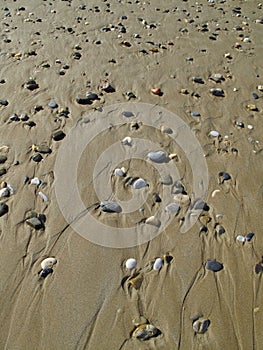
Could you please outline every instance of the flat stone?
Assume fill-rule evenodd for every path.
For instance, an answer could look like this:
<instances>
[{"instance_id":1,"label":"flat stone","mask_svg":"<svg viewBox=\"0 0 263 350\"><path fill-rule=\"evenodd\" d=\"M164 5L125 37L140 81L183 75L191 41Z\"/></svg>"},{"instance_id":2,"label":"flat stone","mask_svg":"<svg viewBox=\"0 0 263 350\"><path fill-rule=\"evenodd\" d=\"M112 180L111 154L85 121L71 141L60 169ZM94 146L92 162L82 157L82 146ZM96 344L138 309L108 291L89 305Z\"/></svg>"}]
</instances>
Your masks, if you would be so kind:
<instances>
[{"instance_id":1,"label":"flat stone","mask_svg":"<svg viewBox=\"0 0 263 350\"><path fill-rule=\"evenodd\" d=\"M162 151L157 151L155 152L149 152L147 156L150 160L157 163L161 163L167 161L167 153Z\"/></svg>"},{"instance_id":2,"label":"flat stone","mask_svg":"<svg viewBox=\"0 0 263 350\"><path fill-rule=\"evenodd\" d=\"M157 328L154 326L150 324L143 324L139 326L133 331L133 332L132 336L141 340L145 341L158 336L161 334L161 331Z\"/></svg>"},{"instance_id":3,"label":"flat stone","mask_svg":"<svg viewBox=\"0 0 263 350\"><path fill-rule=\"evenodd\" d=\"M41 276L39 277L46 278L49 274L53 273L53 269L51 268L46 268L42 270L39 275Z\"/></svg>"},{"instance_id":4,"label":"flat stone","mask_svg":"<svg viewBox=\"0 0 263 350\"><path fill-rule=\"evenodd\" d=\"M42 155L39 153L37 153L33 155L32 158L33 161L38 163L39 162L43 159Z\"/></svg>"},{"instance_id":5,"label":"flat stone","mask_svg":"<svg viewBox=\"0 0 263 350\"><path fill-rule=\"evenodd\" d=\"M2 155L0 155L0 164L2 164L6 162L7 158L6 156Z\"/></svg>"},{"instance_id":6,"label":"flat stone","mask_svg":"<svg viewBox=\"0 0 263 350\"><path fill-rule=\"evenodd\" d=\"M101 206L102 211L110 213L117 212L115 213L119 213L123 210L122 209L118 203L114 202L106 201L104 201L100 203L100 208Z\"/></svg>"},{"instance_id":7,"label":"flat stone","mask_svg":"<svg viewBox=\"0 0 263 350\"><path fill-rule=\"evenodd\" d=\"M7 204L5 203L0 202L0 217L6 214L7 213L9 209Z\"/></svg>"},{"instance_id":8,"label":"flat stone","mask_svg":"<svg viewBox=\"0 0 263 350\"><path fill-rule=\"evenodd\" d=\"M205 265L206 269L210 270L214 272L217 272L223 269L224 268L223 264L222 264L219 262L215 260L208 260Z\"/></svg>"},{"instance_id":9,"label":"flat stone","mask_svg":"<svg viewBox=\"0 0 263 350\"><path fill-rule=\"evenodd\" d=\"M41 221L36 217L34 217L27 219L26 222L28 225L37 230L39 230L43 228L43 225Z\"/></svg>"},{"instance_id":10,"label":"flat stone","mask_svg":"<svg viewBox=\"0 0 263 350\"><path fill-rule=\"evenodd\" d=\"M197 333L202 334L206 332L210 324L210 320L206 319L200 319L196 320L193 324L193 330Z\"/></svg>"},{"instance_id":11,"label":"flat stone","mask_svg":"<svg viewBox=\"0 0 263 350\"><path fill-rule=\"evenodd\" d=\"M35 150L40 153L44 154L48 154L52 152L51 148L49 146L45 145L37 145L39 146L35 146Z\"/></svg>"},{"instance_id":12,"label":"flat stone","mask_svg":"<svg viewBox=\"0 0 263 350\"><path fill-rule=\"evenodd\" d=\"M7 170L5 168L1 168L0 171L0 176L1 176L7 173Z\"/></svg>"}]
</instances>

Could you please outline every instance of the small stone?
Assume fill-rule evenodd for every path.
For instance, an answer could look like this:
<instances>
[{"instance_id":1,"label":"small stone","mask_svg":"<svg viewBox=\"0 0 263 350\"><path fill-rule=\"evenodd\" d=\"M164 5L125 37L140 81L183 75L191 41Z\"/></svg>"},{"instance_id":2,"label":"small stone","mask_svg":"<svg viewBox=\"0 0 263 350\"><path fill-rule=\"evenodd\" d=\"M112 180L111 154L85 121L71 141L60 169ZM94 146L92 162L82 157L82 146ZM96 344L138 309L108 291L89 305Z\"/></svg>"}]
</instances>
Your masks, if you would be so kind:
<instances>
[{"instance_id":1,"label":"small stone","mask_svg":"<svg viewBox=\"0 0 263 350\"><path fill-rule=\"evenodd\" d=\"M161 126L161 132L167 134L173 134L173 130L170 128L165 126Z\"/></svg>"},{"instance_id":2,"label":"small stone","mask_svg":"<svg viewBox=\"0 0 263 350\"><path fill-rule=\"evenodd\" d=\"M150 216L150 217L146 219L145 223L151 225L158 227L162 226L161 225L161 223L159 219L158 219L154 216Z\"/></svg>"},{"instance_id":3,"label":"small stone","mask_svg":"<svg viewBox=\"0 0 263 350\"><path fill-rule=\"evenodd\" d=\"M223 264L222 264L219 262L215 260L208 260L205 265L206 269L210 270L214 272L217 272L223 269L224 268Z\"/></svg>"},{"instance_id":4,"label":"small stone","mask_svg":"<svg viewBox=\"0 0 263 350\"><path fill-rule=\"evenodd\" d=\"M3 155L0 155L0 164L2 164L6 162L7 161L7 157Z\"/></svg>"},{"instance_id":5,"label":"small stone","mask_svg":"<svg viewBox=\"0 0 263 350\"><path fill-rule=\"evenodd\" d=\"M20 121L20 119L16 113L14 113L9 119L12 121Z\"/></svg>"},{"instance_id":6,"label":"small stone","mask_svg":"<svg viewBox=\"0 0 263 350\"><path fill-rule=\"evenodd\" d=\"M37 153L32 156L32 160L37 163L41 162L43 158L41 154L39 153Z\"/></svg>"},{"instance_id":7,"label":"small stone","mask_svg":"<svg viewBox=\"0 0 263 350\"><path fill-rule=\"evenodd\" d=\"M204 80L200 77L193 77L192 80L193 82L201 84L204 84Z\"/></svg>"},{"instance_id":8,"label":"small stone","mask_svg":"<svg viewBox=\"0 0 263 350\"><path fill-rule=\"evenodd\" d=\"M1 168L0 171L0 176L5 175L7 172L8 171L4 168Z\"/></svg>"},{"instance_id":9,"label":"small stone","mask_svg":"<svg viewBox=\"0 0 263 350\"><path fill-rule=\"evenodd\" d=\"M37 186L41 184L41 180L40 182L39 178L35 177L31 179L30 184L34 185L38 185Z\"/></svg>"},{"instance_id":10,"label":"small stone","mask_svg":"<svg viewBox=\"0 0 263 350\"><path fill-rule=\"evenodd\" d=\"M167 175L163 176L161 180L161 184L166 185L171 185L173 183L173 179L172 179L171 175Z\"/></svg>"},{"instance_id":11,"label":"small stone","mask_svg":"<svg viewBox=\"0 0 263 350\"><path fill-rule=\"evenodd\" d=\"M97 94L92 92L87 92L86 95L87 99L91 100L89 101L99 100L99 98Z\"/></svg>"},{"instance_id":12,"label":"small stone","mask_svg":"<svg viewBox=\"0 0 263 350\"><path fill-rule=\"evenodd\" d=\"M56 141L60 141L67 135L61 130L59 130L55 132L52 136L53 140Z\"/></svg>"},{"instance_id":13,"label":"small stone","mask_svg":"<svg viewBox=\"0 0 263 350\"><path fill-rule=\"evenodd\" d=\"M128 111L124 111L123 113L122 111L122 115L125 117L129 118L134 117L134 114L132 112Z\"/></svg>"},{"instance_id":14,"label":"small stone","mask_svg":"<svg viewBox=\"0 0 263 350\"><path fill-rule=\"evenodd\" d=\"M137 262L136 259L132 258L130 258L126 260L125 265L127 269L133 269L137 266Z\"/></svg>"},{"instance_id":15,"label":"small stone","mask_svg":"<svg viewBox=\"0 0 263 350\"><path fill-rule=\"evenodd\" d=\"M47 196L47 194L46 196L43 192L39 191L41 192L38 192L38 195L46 202L49 200Z\"/></svg>"},{"instance_id":16,"label":"small stone","mask_svg":"<svg viewBox=\"0 0 263 350\"><path fill-rule=\"evenodd\" d=\"M253 111L258 111L258 107L257 109L256 105L252 104L248 104L246 107L248 110Z\"/></svg>"},{"instance_id":17,"label":"small stone","mask_svg":"<svg viewBox=\"0 0 263 350\"><path fill-rule=\"evenodd\" d=\"M39 145L37 146L33 145L32 148L33 150L43 154L50 154L52 151L49 146L45 145Z\"/></svg>"},{"instance_id":18,"label":"small stone","mask_svg":"<svg viewBox=\"0 0 263 350\"><path fill-rule=\"evenodd\" d=\"M219 178L222 180L222 184L224 181L227 181L231 179L231 178L230 174L229 174L225 172L220 172L219 174Z\"/></svg>"},{"instance_id":19,"label":"small stone","mask_svg":"<svg viewBox=\"0 0 263 350\"><path fill-rule=\"evenodd\" d=\"M221 134L217 131L213 130L209 132L209 136L215 137L219 137L220 135Z\"/></svg>"},{"instance_id":20,"label":"small stone","mask_svg":"<svg viewBox=\"0 0 263 350\"><path fill-rule=\"evenodd\" d=\"M58 106L59 105L55 102L53 101L49 103L48 106L53 109L57 108Z\"/></svg>"},{"instance_id":21,"label":"small stone","mask_svg":"<svg viewBox=\"0 0 263 350\"><path fill-rule=\"evenodd\" d=\"M253 98L255 99L259 99L259 97L257 93L253 92L252 95Z\"/></svg>"},{"instance_id":22,"label":"small stone","mask_svg":"<svg viewBox=\"0 0 263 350\"><path fill-rule=\"evenodd\" d=\"M215 232L220 235L225 233L225 230L223 226L219 225L218 224L215 228Z\"/></svg>"},{"instance_id":23,"label":"small stone","mask_svg":"<svg viewBox=\"0 0 263 350\"><path fill-rule=\"evenodd\" d=\"M161 89L159 88L152 88L151 91L154 95L156 95L160 96L161 94Z\"/></svg>"},{"instance_id":24,"label":"small stone","mask_svg":"<svg viewBox=\"0 0 263 350\"><path fill-rule=\"evenodd\" d=\"M21 114L20 119L22 121L28 121L29 117L27 114Z\"/></svg>"},{"instance_id":25,"label":"small stone","mask_svg":"<svg viewBox=\"0 0 263 350\"><path fill-rule=\"evenodd\" d=\"M212 88L211 90L210 88L210 93L215 96L220 97L224 97L224 91L221 89L216 89Z\"/></svg>"},{"instance_id":26,"label":"small stone","mask_svg":"<svg viewBox=\"0 0 263 350\"><path fill-rule=\"evenodd\" d=\"M237 241L242 242L244 243L246 240L246 238L244 236L240 235L239 234L236 238Z\"/></svg>"},{"instance_id":27,"label":"small stone","mask_svg":"<svg viewBox=\"0 0 263 350\"><path fill-rule=\"evenodd\" d=\"M144 187L147 187L148 185L146 181L144 179L140 178L138 179L133 183L132 187L135 189L140 189Z\"/></svg>"},{"instance_id":28,"label":"small stone","mask_svg":"<svg viewBox=\"0 0 263 350\"><path fill-rule=\"evenodd\" d=\"M199 117L202 115L198 112L191 112L191 116L194 117Z\"/></svg>"},{"instance_id":29,"label":"small stone","mask_svg":"<svg viewBox=\"0 0 263 350\"><path fill-rule=\"evenodd\" d=\"M160 197L157 193L154 193L153 198L154 202L158 203L162 202L161 198Z\"/></svg>"},{"instance_id":30,"label":"small stone","mask_svg":"<svg viewBox=\"0 0 263 350\"><path fill-rule=\"evenodd\" d=\"M0 198L5 198L10 196L10 191L6 186L4 189L3 187L0 191Z\"/></svg>"},{"instance_id":31,"label":"small stone","mask_svg":"<svg viewBox=\"0 0 263 350\"><path fill-rule=\"evenodd\" d=\"M168 212L174 213L172 214L177 214L180 210L180 205L179 207L178 203L172 203L168 204L165 208L165 210Z\"/></svg>"},{"instance_id":32,"label":"small stone","mask_svg":"<svg viewBox=\"0 0 263 350\"><path fill-rule=\"evenodd\" d=\"M32 91L38 88L39 86L36 82L35 80L31 79L29 79L25 85L25 86L28 90Z\"/></svg>"},{"instance_id":33,"label":"small stone","mask_svg":"<svg viewBox=\"0 0 263 350\"><path fill-rule=\"evenodd\" d=\"M113 212L120 213L122 210L119 204L115 202L104 201L100 203L100 208L101 206L102 211L110 213L115 213Z\"/></svg>"},{"instance_id":34,"label":"small stone","mask_svg":"<svg viewBox=\"0 0 263 350\"><path fill-rule=\"evenodd\" d=\"M36 217L34 217L27 219L26 222L28 225L37 230L39 230L43 228L43 225L41 221Z\"/></svg>"},{"instance_id":35,"label":"small stone","mask_svg":"<svg viewBox=\"0 0 263 350\"><path fill-rule=\"evenodd\" d=\"M244 123L240 121L236 121L235 124L236 126L240 128L244 128Z\"/></svg>"},{"instance_id":36,"label":"small stone","mask_svg":"<svg viewBox=\"0 0 263 350\"><path fill-rule=\"evenodd\" d=\"M6 106L10 103L6 100L0 100L0 105L5 106Z\"/></svg>"},{"instance_id":37,"label":"small stone","mask_svg":"<svg viewBox=\"0 0 263 350\"><path fill-rule=\"evenodd\" d=\"M122 168L116 168L114 171L114 176L119 176L124 177L126 174L125 170L122 166Z\"/></svg>"},{"instance_id":38,"label":"small stone","mask_svg":"<svg viewBox=\"0 0 263 350\"><path fill-rule=\"evenodd\" d=\"M124 138L121 142L123 145L131 146L132 145L132 141L131 137L128 136Z\"/></svg>"},{"instance_id":39,"label":"small stone","mask_svg":"<svg viewBox=\"0 0 263 350\"><path fill-rule=\"evenodd\" d=\"M251 241L255 234L251 232L249 233L245 236L246 241L249 242Z\"/></svg>"},{"instance_id":40,"label":"small stone","mask_svg":"<svg viewBox=\"0 0 263 350\"><path fill-rule=\"evenodd\" d=\"M263 85L259 85L258 84L257 89L262 92L263 90Z\"/></svg>"},{"instance_id":41,"label":"small stone","mask_svg":"<svg viewBox=\"0 0 263 350\"><path fill-rule=\"evenodd\" d=\"M196 320L193 324L193 330L197 333L202 334L206 332L210 324L210 320L206 319L200 319Z\"/></svg>"},{"instance_id":42,"label":"small stone","mask_svg":"<svg viewBox=\"0 0 263 350\"><path fill-rule=\"evenodd\" d=\"M0 202L0 217L6 214L6 212L7 214L9 209L7 204L6 203Z\"/></svg>"},{"instance_id":43,"label":"small stone","mask_svg":"<svg viewBox=\"0 0 263 350\"><path fill-rule=\"evenodd\" d=\"M39 277L46 278L49 274L53 273L53 269L51 268L46 268L42 270L39 275L41 276Z\"/></svg>"},{"instance_id":44,"label":"small stone","mask_svg":"<svg viewBox=\"0 0 263 350\"><path fill-rule=\"evenodd\" d=\"M162 163L166 161L167 161L167 153L162 151L158 151L156 152L152 152L148 153L147 157L152 161L158 163Z\"/></svg>"},{"instance_id":45,"label":"small stone","mask_svg":"<svg viewBox=\"0 0 263 350\"><path fill-rule=\"evenodd\" d=\"M163 259L159 258L157 258L154 263L153 268L153 270L157 271L157 270L161 269L161 268L163 265L164 264Z\"/></svg>"},{"instance_id":46,"label":"small stone","mask_svg":"<svg viewBox=\"0 0 263 350\"><path fill-rule=\"evenodd\" d=\"M57 259L52 257L44 259L41 263L41 267L43 270L47 268L52 268L54 264L55 265L57 263Z\"/></svg>"},{"instance_id":47,"label":"small stone","mask_svg":"<svg viewBox=\"0 0 263 350\"><path fill-rule=\"evenodd\" d=\"M199 200L196 200L193 206L194 209L196 210L200 210L209 211L210 208L209 207L206 202L201 199L197 199Z\"/></svg>"},{"instance_id":48,"label":"small stone","mask_svg":"<svg viewBox=\"0 0 263 350\"><path fill-rule=\"evenodd\" d=\"M141 340L145 341L158 336L161 334L161 331L157 328L154 326L150 324L143 324L139 326L133 331L132 336Z\"/></svg>"}]
</instances>

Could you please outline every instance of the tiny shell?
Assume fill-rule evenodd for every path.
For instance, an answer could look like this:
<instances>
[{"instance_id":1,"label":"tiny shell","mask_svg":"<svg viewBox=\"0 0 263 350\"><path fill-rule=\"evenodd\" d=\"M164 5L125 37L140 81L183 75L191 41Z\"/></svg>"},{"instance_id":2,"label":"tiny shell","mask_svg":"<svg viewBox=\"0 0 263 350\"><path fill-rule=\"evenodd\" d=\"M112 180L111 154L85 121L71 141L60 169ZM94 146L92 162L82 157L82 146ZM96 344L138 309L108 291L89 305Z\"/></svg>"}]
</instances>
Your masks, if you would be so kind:
<instances>
[{"instance_id":1,"label":"tiny shell","mask_svg":"<svg viewBox=\"0 0 263 350\"><path fill-rule=\"evenodd\" d=\"M167 156L166 152L161 151L157 151L155 152L149 152L147 156L150 160L157 163L161 163L166 161L167 160Z\"/></svg>"},{"instance_id":2,"label":"tiny shell","mask_svg":"<svg viewBox=\"0 0 263 350\"><path fill-rule=\"evenodd\" d=\"M157 258L154 263L153 268L153 270L157 270L156 271L160 269L163 265L163 259L159 258Z\"/></svg>"},{"instance_id":3,"label":"tiny shell","mask_svg":"<svg viewBox=\"0 0 263 350\"><path fill-rule=\"evenodd\" d=\"M146 219L145 223L151 225L158 227L160 227L161 223L159 219L158 219L154 216L150 216L150 217Z\"/></svg>"},{"instance_id":4,"label":"tiny shell","mask_svg":"<svg viewBox=\"0 0 263 350\"><path fill-rule=\"evenodd\" d=\"M47 268L52 268L54 264L55 265L57 263L57 259L52 257L44 259L41 263L41 267L43 270Z\"/></svg>"},{"instance_id":5,"label":"tiny shell","mask_svg":"<svg viewBox=\"0 0 263 350\"><path fill-rule=\"evenodd\" d=\"M211 196L214 197L215 197L216 193L219 193L221 191L217 189L213 191Z\"/></svg>"},{"instance_id":6,"label":"tiny shell","mask_svg":"<svg viewBox=\"0 0 263 350\"><path fill-rule=\"evenodd\" d=\"M136 259L132 258L130 258L126 260L125 265L127 269L133 269L137 266L137 262Z\"/></svg>"},{"instance_id":7,"label":"tiny shell","mask_svg":"<svg viewBox=\"0 0 263 350\"><path fill-rule=\"evenodd\" d=\"M50 199L46 196L48 195L46 195L42 192L40 192L42 191L38 192L38 195L46 202Z\"/></svg>"},{"instance_id":8,"label":"tiny shell","mask_svg":"<svg viewBox=\"0 0 263 350\"><path fill-rule=\"evenodd\" d=\"M236 238L237 241L244 242L246 241L246 238L244 236L240 235L239 234Z\"/></svg>"},{"instance_id":9,"label":"tiny shell","mask_svg":"<svg viewBox=\"0 0 263 350\"><path fill-rule=\"evenodd\" d=\"M135 189L139 189L145 187L149 186L148 185L146 181L144 179L140 178L138 179L133 183L132 187Z\"/></svg>"}]
</instances>

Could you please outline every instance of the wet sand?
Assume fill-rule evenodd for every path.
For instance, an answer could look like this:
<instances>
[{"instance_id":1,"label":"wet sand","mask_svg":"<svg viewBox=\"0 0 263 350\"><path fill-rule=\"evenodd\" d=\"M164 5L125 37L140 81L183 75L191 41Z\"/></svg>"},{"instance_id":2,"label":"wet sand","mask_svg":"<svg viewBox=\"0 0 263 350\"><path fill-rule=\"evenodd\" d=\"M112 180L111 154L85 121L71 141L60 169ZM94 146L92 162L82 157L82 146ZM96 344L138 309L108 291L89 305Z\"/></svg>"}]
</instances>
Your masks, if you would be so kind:
<instances>
[{"instance_id":1,"label":"wet sand","mask_svg":"<svg viewBox=\"0 0 263 350\"><path fill-rule=\"evenodd\" d=\"M261 349L263 344L262 327L263 318L262 269L254 271L263 254L262 223L261 210L263 206L262 181L262 92L256 87L263 85L262 48L263 11L258 1L181 1L90 1L83 7L85 1L22 1L10 2L1 0L0 99L9 101L1 103L0 138L0 155L8 158L0 165L1 181L14 186L14 193L0 201L8 205L8 212L0 217L1 260L0 293L1 324L0 329L0 348L8 350L59 349L67 350L78 349L104 350L153 349ZM76 233L63 217L55 193L56 182L63 182L54 170L57 155L72 128L96 109L99 113L110 105L128 102L127 92L133 93L130 103L147 103L164 108L178 116L189 126L202 147L208 168L209 180L206 202L209 207L190 230L183 234L180 229L184 215L182 210L162 233L149 242L136 247L117 249L96 245ZM81 198L97 220L114 227L124 227L143 220L159 207L149 196L146 212L123 216L119 213L103 213L98 207L99 201L93 188L92 178L93 168L102 150L107 149L116 138L122 140L124 136L152 138L169 153L178 153L177 167L188 195L194 200L192 175L182 150L161 133L151 131L143 124L134 132L130 124L135 118L99 136L84 152L78 167L78 184ZM119 165L129 169L127 176L142 176L150 183L151 194L162 191L157 174L147 161L126 161ZM134 320L142 315L161 331L160 335L145 341L133 338ZM57 261L52 274L40 279L41 261L47 257L55 257ZM45 215L44 229L36 230L25 223L26 219L35 215L31 212ZM39 162L34 162L32 145L48 145L52 151ZM201 315L210 321L208 329L202 335L193 331L193 321ZM85 106L75 100L88 91L99 94L99 99ZM131 194L119 179L110 178L121 200ZM158 272L147 267L154 259L165 255L170 257ZM223 264L223 270L216 272L205 269L206 261L215 259ZM137 258L137 268L131 271L125 269L125 260L131 257ZM98 84L106 78L114 88L114 92L101 91ZM139 289L135 288L128 282L138 273L143 277ZM238 242L236 237L251 232L255 234L250 242ZM51 137L56 130L63 130L66 137L58 142ZM213 96L209 91L214 88L224 89L224 97ZM34 124L22 120L12 121L15 112L19 119L24 112ZM231 178L221 183L218 175L221 171L230 174ZM224 79L217 84L209 78L219 72ZM25 85L31 78L39 86L31 91ZM36 176L45 184L38 187L29 183ZM151 93L152 87L161 87L162 97ZM220 137L209 137L211 129L220 132ZM192 77L202 77L204 84L192 82ZM40 190L49 197L46 202L37 194ZM59 106L53 109L47 105L54 100ZM219 224L226 231L221 234L216 233ZM200 113L200 117L191 116L192 111ZM249 110L248 105L255 105L257 110ZM61 113L67 106L70 114ZM82 55L76 60L76 52ZM237 126L236 121L244 123Z\"/></svg>"}]
</instances>

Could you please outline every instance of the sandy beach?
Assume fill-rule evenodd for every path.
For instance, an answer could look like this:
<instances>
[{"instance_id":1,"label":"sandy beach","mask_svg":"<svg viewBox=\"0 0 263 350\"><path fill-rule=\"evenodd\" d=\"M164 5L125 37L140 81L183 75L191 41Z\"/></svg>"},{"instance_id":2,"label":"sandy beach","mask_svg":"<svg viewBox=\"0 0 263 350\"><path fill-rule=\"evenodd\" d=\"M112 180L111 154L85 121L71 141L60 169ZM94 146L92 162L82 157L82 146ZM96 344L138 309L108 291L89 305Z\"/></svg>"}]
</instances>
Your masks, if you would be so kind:
<instances>
[{"instance_id":1,"label":"sandy beach","mask_svg":"<svg viewBox=\"0 0 263 350\"><path fill-rule=\"evenodd\" d=\"M263 98L263 5L253 0L175 1L103 0L1 1L0 74L0 296L0 349L7 350L220 350L261 350L263 346L263 259L262 211L263 206L262 173L263 127L262 122Z\"/></svg>"}]
</instances>

